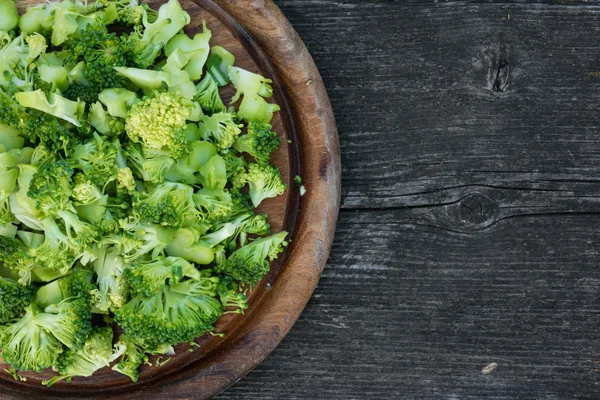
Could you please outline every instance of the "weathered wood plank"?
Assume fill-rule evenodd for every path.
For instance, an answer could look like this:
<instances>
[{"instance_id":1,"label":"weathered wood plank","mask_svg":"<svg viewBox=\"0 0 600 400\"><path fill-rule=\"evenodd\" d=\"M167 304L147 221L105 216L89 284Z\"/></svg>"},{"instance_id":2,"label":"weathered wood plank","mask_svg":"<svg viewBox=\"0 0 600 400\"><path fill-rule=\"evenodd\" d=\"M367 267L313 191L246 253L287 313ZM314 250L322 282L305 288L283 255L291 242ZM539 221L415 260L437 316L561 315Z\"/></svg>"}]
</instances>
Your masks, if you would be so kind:
<instances>
[{"instance_id":1,"label":"weathered wood plank","mask_svg":"<svg viewBox=\"0 0 600 400\"><path fill-rule=\"evenodd\" d=\"M321 71L337 113L343 157L343 208L372 208L421 205L439 201L437 190L470 185L497 185L505 187L571 191L597 194L600 189L596 178L600 173L600 141L595 138L600 126L599 102L600 98L600 42L593 39L600 33L600 7L547 4L494 4L358 1L278 1L305 40ZM497 77L503 91L496 91ZM509 64L498 74L501 63Z\"/></svg>"},{"instance_id":2,"label":"weathered wood plank","mask_svg":"<svg viewBox=\"0 0 600 400\"><path fill-rule=\"evenodd\" d=\"M503 220L491 228L475 234L458 233L435 226L421 224L418 209L371 211L342 211L329 264L316 293L296 326L275 352L244 380L221 395L222 399L258 398L263 399L356 399L379 398L432 399L598 398L600 394L598 371L600 367L600 330L598 250L600 232L597 228L598 219L579 215L552 217L519 217ZM498 363L497 369L487 376L480 371L490 363Z\"/></svg>"},{"instance_id":3,"label":"weathered wood plank","mask_svg":"<svg viewBox=\"0 0 600 400\"><path fill-rule=\"evenodd\" d=\"M440 2L360 0L276 0L296 28L319 66L336 112L342 150L343 172L343 209L332 254L319 287L298 323L276 351L252 373L219 397L223 399L361 399L372 398L433 399L600 398L599 270L600 174L600 89L600 1ZM499 366L488 375L480 371L492 362Z\"/></svg>"}]
</instances>

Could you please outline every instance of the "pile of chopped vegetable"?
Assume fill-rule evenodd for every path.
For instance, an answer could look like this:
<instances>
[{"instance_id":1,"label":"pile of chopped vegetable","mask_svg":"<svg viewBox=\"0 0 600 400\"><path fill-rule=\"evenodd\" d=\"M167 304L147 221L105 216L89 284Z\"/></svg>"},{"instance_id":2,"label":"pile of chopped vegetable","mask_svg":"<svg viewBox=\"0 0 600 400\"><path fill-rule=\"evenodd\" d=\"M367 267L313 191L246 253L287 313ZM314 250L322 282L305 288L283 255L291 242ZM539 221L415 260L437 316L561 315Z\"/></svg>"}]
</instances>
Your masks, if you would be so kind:
<instances>
[{"instance_id":1,"label":"pile of chopped vegetable","mask_svg":"<svg viewBox=\"0 0 600 400\"><path fill-rule=\"evenodd\" d=\"M248 307L245 288L255 285L269 270L269 264L285 249L286 231L271 235L266 215L257 215L254 210L266 199L281 195L286 188L277 169L268 162L281 142L269 123L280 107L267 101L272 95L271 80L234 66L236 58L221 46L210 47L211 32L204 23L202 32L190 37L182 31L191 18L176 0L170 0L155 11L137 0L101 0L91 3L68 0L31 7L19 17L13 0L0 0L0 239L0 343L2 360L13 368L10 372L52 369L58 374L44 384L50 385L75 376L88 376L114 362L113 369L137 381L139 366L152 354L172 354L176 344L189 342L214 330L214 322L227 311L241 313ZM237 91L229 104L224 104L218 89L231 83ZM124 334L113 338L117 325Z\"/></svg>"}]
</instances>

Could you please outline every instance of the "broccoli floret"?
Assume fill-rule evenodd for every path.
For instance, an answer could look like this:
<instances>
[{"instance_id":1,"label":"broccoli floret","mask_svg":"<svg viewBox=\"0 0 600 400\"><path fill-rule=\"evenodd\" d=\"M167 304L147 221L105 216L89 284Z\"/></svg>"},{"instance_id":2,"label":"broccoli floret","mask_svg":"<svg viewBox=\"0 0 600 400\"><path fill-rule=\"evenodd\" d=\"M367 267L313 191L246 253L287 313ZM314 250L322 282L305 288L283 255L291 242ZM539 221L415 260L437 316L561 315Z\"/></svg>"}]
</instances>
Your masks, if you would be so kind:
<instances>
[{"instance_id":1,"label":"broccoli floret","mask_svg":"<svg viewBox=\"0 0 600 400\"><path fill-rule=\"evenodd\" d=\"M273 92L271 85L272 81L257 74L248 71L241 68L232 66L227 70L232 83L236 89L236 92L230 101L233 103L237 102L242 95L247 96L245 95L257 94L263 97L268 98L272 96Z\"/></svg>"},{"instance_id":2,"label":"broccoli floret","mask_svg":"<svg viewBox=\"0 0 600 400\"><path fill-rule=\"evenodd\" d=\"M225 308L233 308L233 310L227 312L243 314L248 307L248 300L244 292L240 292L239 284L237 284L230 276L221 276L219 279L219 283L217 289L218 296Z\"/></svg>"},{"instance_id":3,"label":"broccoli floret","mask_svg":"<svg viewBox=\"0 0 600 400\"><path fill-rule=\"evenodd\" d=\"M151 23L157 20L158 15L157 11L153 10L145 3L140 4L138 0L100 0L100 2L108 6L109 5L116 4L118 19L117 17L117 22L122 25L129 26L137 26L142 25L144 18Z\"/></svg>"},{"instance_id":4,"label":"broccoli floret","mask_svg":"<svg viewBox=\"0 0 600 400\"><path fill-rule=\"evenodd\" d=\"M166 56L168 57L178 49L182 51L187 62L185 66L185 71L187 71L191 79L195 81L199 80L201 77L204 65L209 55L210 47L209 42L212 35L211 31L207 27L205 21L203 21L203 32L195 35L192 40L187 34L183 33L175 35L166 45L164 51Z\"/></svg>"},{"instance_id":5,"label":"broccoli floret","mask_svg":"<svg viewBox=\"0 0 600 400\"><path fill-rule=\"evenodd\" d=\"M59 374L46 381L41 382L49 387L61 380L66 379L70 381L72 377L79 376L89 377L95 372L100 369L107 366L123 354L126 350L125 346L118 346L113 350L112 342L113 336L112 327L107 326L103 327L94 327L85 342L82 348L78 350L67 349L59 355L57 362L54 368Z\"/></svg>"},{"instance_id":6,"label":"broccoli floret","mask_svg":"<svg viewBox=\"0 0 600 400\"><path fill-rule=\"evenodd\" d=\"M147 255L154 259L163 254L164 250L169 244L173 237L173 230L156 224L141 224L121 221L121 227L129 236L128 243L120 243L125 246L120 253L127 263L131 263Z\"/></svg>"},{"instance_id":7,"label":"broccoli floret","mask_svg":"<svg viewBox=\"0 0 600 400\"><path fill-rule=\"evenodd\" d=\"M166 179L175 182L180 182L192 185L196 185L201 182L201 178L198 174L201 168L209 162L217 153L215 146L211 143L200 140L190 143L190 153L185 157L178 160L166 173Z\"/></svg>"},{"instance_id":8,"label":"broccoli floret","mask_svg":"<svg viewBox=\"0 0 600 400\"><path fill-rule=\"evenodd\" d=\"M124 67L132 65L131 56L132 58L131 47L128 41L123 38L118 37L115 33L108 33L104 24L91 24L86 27L81 36L68 42L68 48L70 51L70 57L74 60L85 62L85 70L84 75L90 85L96 93L107 88L121 88L125 86L126 80L119 74L115 71L114 67Z\"/></svg>"},{"instance_id":9,"label":"broccoli floret","mask_svg":"<svg viewBox=\"0 0 600 400\"><path fill-rule=\"evenodd\" d=\"M117 136L124 133L125 125L123 120L119 118L111 116L104 108L101 102L97 101L90 106L89 123L101 134L109 136L113 135ZM95 95L97 98L97 93Z\"/></svg>"},{"instance_id":10,"label":"broccoli floret","mask_svg":"<svg viewBox=\"0 0 600 400\"><path fill-rule=\"evenodd\" d=\"M168 41L189 23L191 19L188 13L184 11L177 0L170 0L168 3L164 4L159 8L158 13L154 22L149 22L147 14L143 18L143 29L139 26L128 36L128 41L132 47L133 57L134 62L141 68L148 68L153 64Z\"/></svg>"},{"instance_id":11,"label":"broccoli floret","mask_svg":"<svg viewBox=\"0 0 600 400\"><path fill-rule=\"evenodd\" d=\"M176 257L180 257L200 265L207 265L214 261L214 252L209 244L201 241L199 232L192 228L189 227L180 229L175 232L172 240L166 248L165 251L169 256Z\"/></svg>"},{"instance_id":12,"label":"broccoli floret","mask_svg":"<svg viewBox=\"0 0 600 400\"><path fill-rule=\"evenodd\" d=\"M190 341L213 329L213 324L223 313L223 304L214 297L204 294L187 294L205 286L205 282L201 282L196 287L187 281L171 286L165 286L159 293L147 298L138 295L115 313L115 320L123 329L126 335L152 343L158 343L175 344Z\"/></svg>"},{"instance_id":13,"label":"broccoli floret","mask_svg":"<svg viewBox=\"0 0 600 400\"><path fill-rule=\"evenodd\" d=\"M88 181L84 181L74 185L72 192L73 204L78 216L94 224L99 224L103 219L107 211L108 196L103 194L97 186Z\"/></svg>"},{"instance_id":14,"label":"broccoli floret","mask_svg":"<svg viewBox=\"0 0 600 400\"><path fill-rule=\"evenodd\" d=\"M271 85L272 81L256 74L237 67L228 67L228 75L236 89L236 93L232 99L232 103L237 102L242 94L243 99L239 107L238 115L248 122L254 122L267 124L271 121L274 112L279 111L280 107L275 104L270 104L264 99L271 97L273 93Z\"/></svg>"},{"instance_id":15,"label":"broccoli floret","mask_svg":"<svg viewBox=\"0 0 600 400\"><path fill-rule=\"evenodd\" d=\"M197 94L194 98L201 106L204 113L209 116L218 113L222 113L226 112L226 108L220 96L218 86L212 75L207 73L205 76L196 87Z\"/></svg>"},{"instance_id":16,"label":"broccoli floret","mask_svg":"<svg viewBox=\"0 0 600 400\"><path fill-rule=\"evenodd\" d=\"M280 146L280 139L278 138L276 133L271 131L271 125L267 124L262 124L251 122L248 126L248 134L239 137L234 143L233 147L236 151L250 154L258 164L265 165L269 163L270 155Z\"/></svg>"},{"instance_id":17,"label":"broccoli floret","mask_svg":"<svg viewBox=\"0 0 600 400\"><path fill-rule=\"evenodd\" d=\"M247 122L255 122L263 124L268 124L271 122L274 113L280 110L280 105L268 103L264 98L257 94L251 93L253 94L245 94L239 107L237 115Z\"/></svg>"},{"instance_id":18,"label":"broccoli floret","mask_svg":"<svg viewBox=\"0 0 600 400\"><path fill-rule=\"evenodd\" d=\"M118 150L111 142L104 140L98 135L94 133L94 138L88 142L75 147L69 160L70 164L75 168L80 169L89 181L100 188L104 188L106 184L117 179L118 168L116 161Z\"/></svg>"},{"instance_id":19,"label":"broccoli floret","mask_svg":"<svg viewBox=\"0 0 600 400\"><path fill-rule=\"evenodd\" d=\"M248 183L249 187L249 194L254 207L258 207L264 199L276 197L284 193L287 186L282 180L278 169L271 165L260 165L256 163L251 163L248 167L247 172L238 178L238 182L244 183ZM240 184L234 181L234 187Z\"/></svg>"},{"instance_id":20,"label":"broccoli floret","mask_svg":"<svg viewBox=\"0 0 600 400\"><path fill-rule=\"evenodd\" d=\"M231 148L241 132L241 125L238 125L235 121L232 114L228 113L217 113L210 116L203 116L199 124L199 128L202 139L206 140L214 144L218 150L222 150Z\"/></svg>"},{"instance_id":21,"label":"broccoli floret","mask_svg":"<svg viewBox=\"0 0 600 400\"><path fill-rule=\"evenodd\" d=\"M172 346L163 344L149 343L138 338L132 338L122 333L116 346L118 348L124 348L125 350L120 360L112 369L130 377L133 382L138 382L139 373L138 370L142 363L148 361L148 357L145 353L152 354L167 354L171 355L175 354Z\"/></svg>"},{"instance_id":22,"label":"broccoli floret","mask_svg":"<svg viewBox=\"0 0 600 400\"><path fill-rule=\"evenodd\" d=\"M93 298L92 302L97 309L103 312L113 311L124 305L127 300L129 289L127 283L123 277L123 273L126 266L122 257L119 256L117 249L110 247L102 247L99 251L98 259L94 260L93 267L97 277L97 282L98 288L91 291Z\"/></svg>"},{"instance_id":23,"label":"broccoli floret","mask_svg":"<svg viewBox=\"0 0 600 400\"><path fill-rule=\"evenodd\" d=\"M221 273L228 275L241 282L253 285L261 279L270 269L269 261L276 259L286 245L285 239L288 233L286 232L282 232L268 237L258 239L235 251L228 259L225 265L215 267L215 271Z\"/></svg>"},{"instance_id":24,"label":"broccoli floret","mask_svg":"<svg viewBox=\"0 0 600 400\"><path fill-rule=\"evenodd\" d=\"M43 313L37 314L34 318L36 324L44 328L54 336L62 343L69 348L76 350L82 347L91 330L91 310L89 300L84 297L71 298L66 299L57 304L52 304L45 308Z\"/></svg>"},{"instance_id":25,"label":"broccoli floret","mask_svg":"<svg viewBox=\"0 0 600 400\"><path fill-rule=\"evenodd\" d=\"M34 300L37 305L43 309L52 304L57 304L66 299L74 297L83 297L89 299L89 292L96 287L92 282L92 271L75 268L67 275L43 286L38 289Z\"/></svg>"},{"instance_id":26,"label":"broccoli floret","mask_svg":"<svg viewBox=\"0 0 600 400\"><path fill-rule=\"evenodd\" d=\"M69 100L62 96L51 92L48 96L41 90L37 90L35 91L20 92L15 94L15 98L20 105L27 108L32 108L43 112L66 121L80 128L81 124L79 117L85 104L81 102L73 101Z\"/></svg>"},{"instance_id":27,"label":"broccoli floret","mask_svg":"<svg viewBox=\"0 0 600 400\"><path fill-rule=\"evenodd\" d=\"M24 286L11 279L0 277L0 325L3 325L24 314L26 306L30 304L33 293L33 288L29 286Z\"/></svg>"},{"instance_id":28,"label":"broccoli floret","mask_svg":"<svg viewBox=\"0 0 600 400\"><path fill-rule=\"evenodd\" d=\"M0 49L0 86L9 93L13 93L19 91L28 91L33 89L33 69L32 64L40 55L46 51L46 42L43 36L38 34L34 34L30 36L22 35L15 38L9 43Z\"/></svg>"},{"instance_id":29,"label":"broccoli floret","mask_svg":"<svg viewBox=\"0 0 600 400\"><path fill-rule=\"evenodd\" d=\"M110 116L122 118L126 118L129 110L139 99L135 93L121 88L109 88L111 89L106 89L99 93L98 98L101 103L105 105Z\"/></svg>"},{"instance_id":30,"label":"broccoli floret","mask_svg":"<svg viewBox=\"0 0 600 400\"><path fill-rule=\"evenodd\" d=\"M201 214L203 220L210 221L217 221L229 215L233 207L231 195L227 191L219 190L200 189L193 196L194 201Z\"/></svg>"},{"instance_id":31,"label":"broccoli floret","mask_svg":"<svg viewBox=\"0 0 600 400\"><path fill-rule=\"evenodd\" d=\"M124 189L129 192L133 192L136 188L136 182L132 170L128 167L124 168L119 168L117 172L117 181L118 187Z\"/></svg>"},{"instance_id":32,"label":"broccoli floret","mask_svg":"<svg viewBox=\"0 0 600 400\"><path fill-rule=\"evenodd\" d=\"M149 147L156 149L168 149L174 158L181 158L189 153L186 136L184 130L186 123L194 108L193 103L179 94L170 92L162 93L155 92L154 97L150 98L145 98L133 105L127 116L125 128L128 136L133 142L142 142Z\"/></svg>"},{"instance_id":33,"label":"broccoli floret","mask_svg":"<svg viewBox=\"0 0 600 400\"><path fill-rule=\"evenodd\" d=\"M66 234L62 232L56 221L52 218L47 218L39 222L44 232L45 239L43 244L38 247L30 249L28 253L39 265L43 265L44 269L48 269L61 275L65 274L70 270L77 257L73 253L73 246Z\"/></svg>"},{"instance_id":34,"label":"broccoli floret","mask_svg":"<svg viewBox=\"0 0 600 400\"><path fill-rule=\"evenodd\" d=\"M168 171L175 162L166 152L149 148L145 146L138 144L129 143L124 149L124 154L129 164L138 177L144 181L158 184L163 182Z\"/></svg>"},{"instance_id":35,"label":"broccoli floret","mask_svg":"<svg viewBox=\"0 0 600 400\"><path fill-rule=\"evenodd\" d=\"M139 294L145 297L149 297L155 294L164 288L167 284L172 285L180 282L184 277L200 279L200 273L194 266L184 259L177 257L169 257L147 263L143 263L129 266L125 269L124 275L129 285L134 293Z\"/></svg>"},{"instance_id":36,"label":"broccoli floret","mask_svg":"<svg viewBox=\"0 0 600 400\"><path fill-rule=\"evenodd\" d=\"M189 220L197 219L200 215L195 206L193 195L193 188L187 185L178 183L164 182L151 191L140 195L139 200L134 202L134 211L139 215L142 220L153 223L173 227L179 227L185 224Z\"/></svg>"},{"instance_id":37,"label":"broccoli floret","mask_svg":"<svg viewBox=\"0 0 600 400\"><path fill-rule=\"evenodd\" d=\"M61 343L49 330L37 323L37 316L41 314L39 308L32 303L25 309L25 313L22 318L10 325L0 328L0 343L2 350L1 354L3 361L10 364L15 370L26 371L32 370L38 373L47 368L55 364L57 357L63 350Z\"/></svg>"},{"instance_id":38,"label":"broccoli floret","mask_svg":"<svg viewBox=\"0 0 600 400\"><path fill-rule=\"evenodd\" d=\"M35 201L37 210L44 216L53 216L60 210L72 209L70 199L72 192L72 178L74 171L66 161L58 160L57 162L45 164L34 173L28 187L27 196Z\"/></svg>"}]
</instances>

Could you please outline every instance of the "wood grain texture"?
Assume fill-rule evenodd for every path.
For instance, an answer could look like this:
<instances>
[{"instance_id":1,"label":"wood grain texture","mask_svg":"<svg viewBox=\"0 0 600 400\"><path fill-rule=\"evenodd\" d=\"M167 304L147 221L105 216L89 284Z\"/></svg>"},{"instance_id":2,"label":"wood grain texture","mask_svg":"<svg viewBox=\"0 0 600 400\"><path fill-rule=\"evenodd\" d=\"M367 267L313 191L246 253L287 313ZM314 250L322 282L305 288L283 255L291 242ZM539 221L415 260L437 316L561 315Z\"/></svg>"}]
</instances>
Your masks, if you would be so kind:
<instances>
[{"instance_id":1,"label":"wood grain texture","mask_svg":"<svg viewBox=\"0 0 600 400\"><path fill-rule=\"evenodd\" d=\"M204 19L213 33L211 44L224 46L235 55L237 65L273 79L274 99L282 108L273 121L273 128L282 139L282 146L274 153L271 161L279 168L288 188L284 195L262 203L259 212L268 214L272 232L288 230L290 244L262 282L250 291L249 308L245 315L226 315L218 321L214 330L228 334L223 338L206 335L196 341L200 346L190 353L188 344L176 346L177 353L167 364L141 368L139 382L135 385L126 377L107 368L99 371L90 378L75 378L72 383L60 382L47 389L40 382L52 374L48 370L43 375L24 373L26 382L15 382L7 375L0 376L1 399L28 397L53 399L72 398L88 399L95 398L207 398L222 390L240 378L267 356L287 333L308 301L319 279L331 246L340 203L340 173L339 148L335 123L328 98L317 70L303 43L276 6L270 1L236 3L223 0L179 0L192 17L192 23L186 29L191 35L200 30ZM307 192L301 199L298 186L292 179L298 174L302 176ZM22 9L39 1L28 0L17 4ZM164 1L147 1L157 9ZM222 94L229 98L232 93L230 89Z\"/></svg>"},{"instance_id":2,"label":"wood grain texture","mask_svg":"<svg viewBox=\"0 0 600 400\"><path fill-rule=\"evenodd\" d=\"M342 159L342 209L332 252L317 290L296 325L272 355L243 380L220 395L218 399L553 399L600 399L599 262L600 90L600 1L486 1L275 0L313 54L329 93L339 128ZM484 375L482 370L491 363L498 363L496 370ZM506 86L506 68L499 68L503 59L510 69Z\"/></svg>"}]
</instances>

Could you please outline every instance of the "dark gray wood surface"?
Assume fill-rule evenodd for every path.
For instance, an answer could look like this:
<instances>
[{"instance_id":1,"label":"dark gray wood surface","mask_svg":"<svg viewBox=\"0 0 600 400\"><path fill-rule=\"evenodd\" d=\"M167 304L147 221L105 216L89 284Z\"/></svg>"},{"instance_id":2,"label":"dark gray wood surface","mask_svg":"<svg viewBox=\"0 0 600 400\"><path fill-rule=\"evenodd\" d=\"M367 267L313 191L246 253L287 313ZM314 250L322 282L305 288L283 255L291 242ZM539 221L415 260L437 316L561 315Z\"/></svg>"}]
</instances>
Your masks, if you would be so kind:
<instances>
[{"instance_id":1,"label":"dark gray wood surface","mask_svg":"<svg viewBox=\"0 0 600 400\"><path fill-rule=\"evenodd\" d=\"M299 32L316 61L331 96L339 127L343 168L343 204L332 253L319 286L299 321L274 353L253 372L218 397L230 399L600 399L600 63L600 1L533 1L503 2L356 0L277 0L279 6ZM498 366L489 374L481 371L492 362Z\"/></svg>"}]
</instances>

